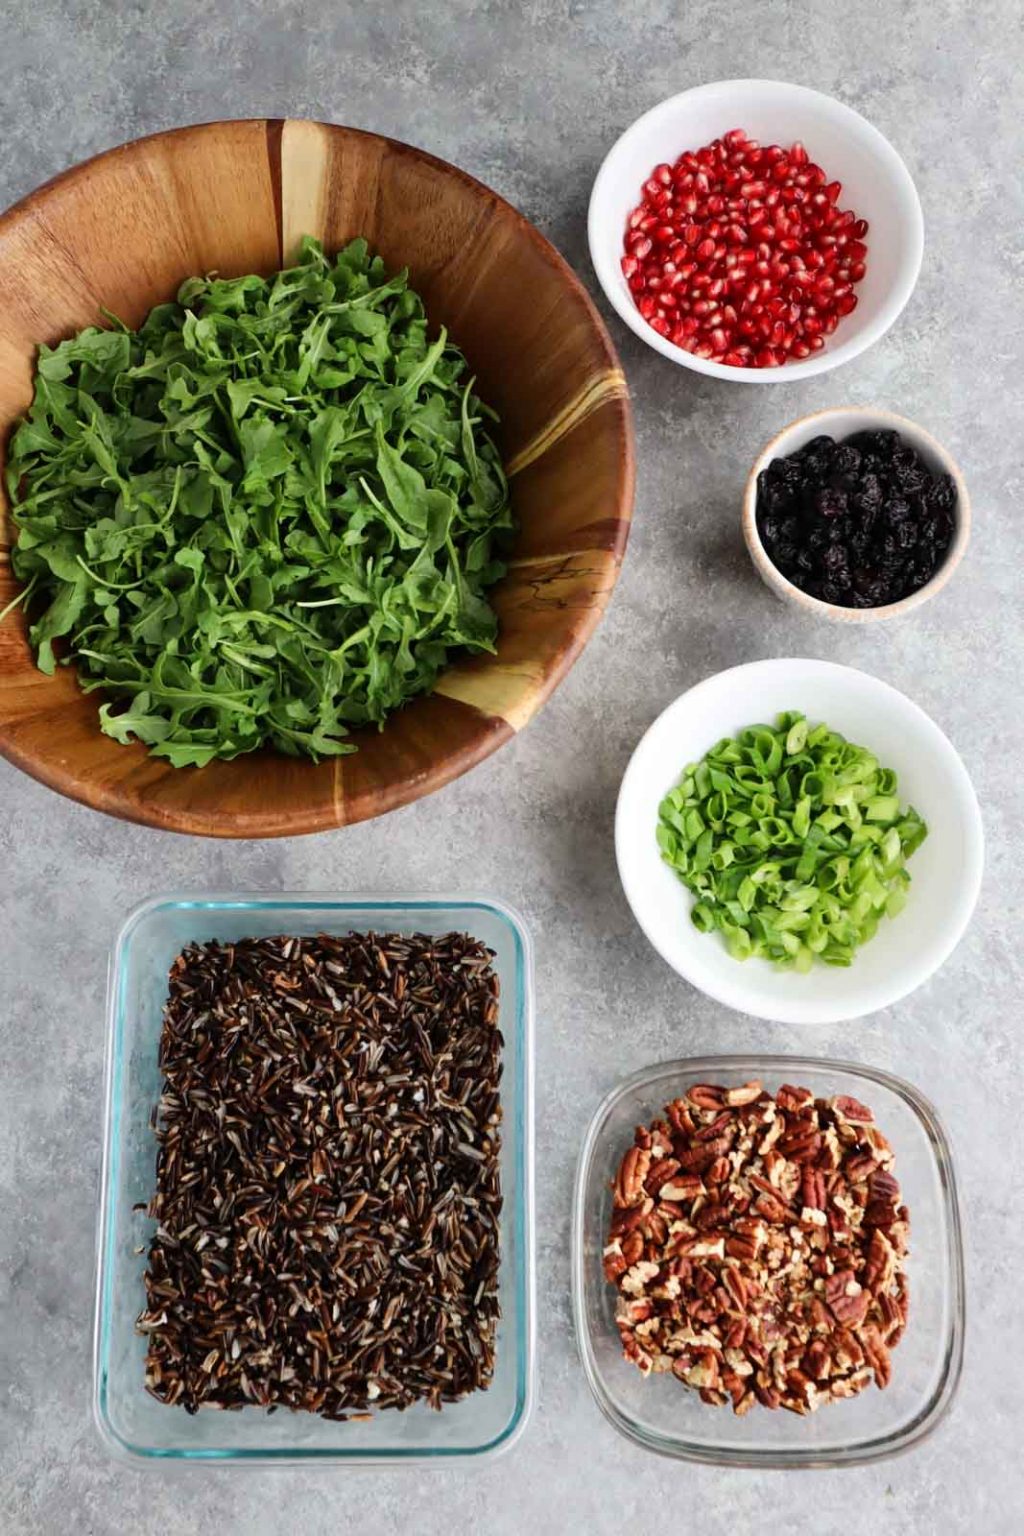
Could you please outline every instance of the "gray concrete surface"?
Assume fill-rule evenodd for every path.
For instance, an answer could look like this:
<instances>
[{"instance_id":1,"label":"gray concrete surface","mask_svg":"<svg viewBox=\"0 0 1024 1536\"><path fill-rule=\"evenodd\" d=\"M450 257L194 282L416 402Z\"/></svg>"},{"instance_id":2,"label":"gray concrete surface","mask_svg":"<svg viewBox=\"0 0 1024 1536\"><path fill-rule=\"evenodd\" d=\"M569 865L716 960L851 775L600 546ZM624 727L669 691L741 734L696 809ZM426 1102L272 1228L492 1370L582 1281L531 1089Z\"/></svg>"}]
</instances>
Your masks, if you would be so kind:
<instances>
[{"instance_id":1,"label":"gray concrete surface","mask_svg":"<svg viewBox=\"0 0 1024 1536\"><path fill-rule=\"evenodd\" d=\"M218 116L307 114L393 133L459 163L523 207L591 282L583 229L588 187L604 150L631 118L673 91L708 79L758 74L800 81L845 98L894 140L918 179L928 232L924 272L908 310L886 341L841 372L782 390L730 389L676 369L612 324L635 395L639 464L635 530L612 610L575 671L524 735L459 784L382 822L312 839L237 845L179 839L100 818L0 764L3 945L0 1033L0 1526L3 1533L315 1533L333 1531L546 1533L699 1528L707 1536L760 1532L1011 1532L1023 1515L1021 1317L1021 859L1020 394L1019 16L1016 0L827 0L683 5L667 0L462 0L424 4L217 0L7 0L0 47L0 205L89 153L151 130ZM517 903L534 928L538 958L537 1094L539 1402L527 1435L508 1457L475 1472L141 1472L110 1461L89 1421L90 1333L106 950L126 908L156 888L485 889ZM839 1053L906 1074L940 1105L954 1137L967 1229L970 1319L965 1376L954 1410L932 1439L901 1460L856 1471L780 1476L693 1468L652 1459L616 1436L590 1400L575 1351L568 1290L569 1199L577 1148L597 1097L634 1065L688 1051L758 1047ZM746 659L791 653L836 658L871 670L913 695L945 728L964 755L983 805L989 845L985 891L969 934L939 975L905 1003L854 1027L795 1030L750 1022L695 994L655 957L631 919L615 875L610 827L618 781L636 738L667 701L704 674ZM777 426L814 406L878 401L923 421L960 456L973 490L977 532L950 592L900 626L840 631L792 616L757 584L740 546L737 503L750 459Z\"/></svg>"}]
</instances>

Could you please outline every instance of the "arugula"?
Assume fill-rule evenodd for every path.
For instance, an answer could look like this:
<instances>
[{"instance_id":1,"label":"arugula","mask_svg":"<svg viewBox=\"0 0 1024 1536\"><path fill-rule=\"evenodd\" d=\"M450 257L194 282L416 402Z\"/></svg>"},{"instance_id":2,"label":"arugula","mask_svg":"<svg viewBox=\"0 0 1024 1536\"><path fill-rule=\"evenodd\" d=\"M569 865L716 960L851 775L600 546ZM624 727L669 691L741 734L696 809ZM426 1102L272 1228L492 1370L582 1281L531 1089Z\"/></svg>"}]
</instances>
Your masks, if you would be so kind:
<instances>
[{"instance_id":1,"label":"arugula","mask_svg":"<svg viewBox=\"0 0 1024 1536\"><path fill-rule=\"evenodd\" d=\"M433 685L454 647L493 652L498 624L484 594L505 570L499 557L513 529L506 477L485 421L496 419L464 379L465 359L442 331L431 342L422 300L358 238L329 262L317 241L306 238L297 265L270 278L189 278L173 302L155 307L138 331L90 328L53 349L40 348L33 403L9 444L7 486L18 536L12 565L36 616L29 631L41 671L53 674L60 639L84 689L104 691L100 727L119 742L140 741L178 767L232 757L264 745L314 758L352 751L350 728L384 722L390 712Z\"/></svg>"}]
</instances>

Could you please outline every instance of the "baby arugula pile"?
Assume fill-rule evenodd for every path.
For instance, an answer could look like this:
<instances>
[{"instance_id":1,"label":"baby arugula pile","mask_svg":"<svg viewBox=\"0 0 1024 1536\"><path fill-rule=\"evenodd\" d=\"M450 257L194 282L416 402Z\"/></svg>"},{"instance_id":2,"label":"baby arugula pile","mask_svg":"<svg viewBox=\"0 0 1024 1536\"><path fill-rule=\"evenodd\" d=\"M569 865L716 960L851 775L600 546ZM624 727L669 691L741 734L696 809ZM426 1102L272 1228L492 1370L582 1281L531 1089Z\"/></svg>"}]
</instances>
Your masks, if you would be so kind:
<instances>
[{"instance_id":1,"label":"baby arugula pile","mask_svg":"<svg viewBox=\"0 0 1024 1536\"><path fill-rule=\"evenodd\" d=\"M499 557L512 525L507 486L496 447L480 422L491 414L463 380L465 360L441 332L431 343L422 300L357 239L329 263L316 240L304 240L298 265L271 278L189 279L174 302L155 307L139 330L91 328L39 356L33 404L9 446L7 480L18 537L13 560L36 618L29 631L41 670L53 673L55 639L63 637L85 690L103 689L102 730L122 742L137 739L178 767L229 758L267 743L285 752L320 757L354 750L347 728L375 722L434 683L452 647L493 651L497 620L483 593L503 572Z\"/></svg>"}]
</instances>

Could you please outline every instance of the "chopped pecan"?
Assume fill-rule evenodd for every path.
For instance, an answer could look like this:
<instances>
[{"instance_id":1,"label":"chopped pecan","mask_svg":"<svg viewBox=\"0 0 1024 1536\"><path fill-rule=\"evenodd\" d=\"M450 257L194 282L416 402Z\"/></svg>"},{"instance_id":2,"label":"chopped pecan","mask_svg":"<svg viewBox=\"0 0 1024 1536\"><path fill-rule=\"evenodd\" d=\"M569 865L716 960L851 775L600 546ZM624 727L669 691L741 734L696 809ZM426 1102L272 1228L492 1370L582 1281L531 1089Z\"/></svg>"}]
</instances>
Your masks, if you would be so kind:
<instances>
[{"instance_id":1,"label":"chopped pecan","mask_svg":"<svg viewBox=\"0 0 1024 1536\"><path fill-rule=\"evenodd\" d=\"M722 1108L724 1101L724 1090L716 1086L699 1084L691 1087L687 1090L686 1098L690 1105L698 1110L711 1111L717 1111Z\"/></svg>"},{"instance_id":2,"label":"chopped pecan","mask_svg":"<svg viewBox=\"0 0 1024 1536\"><path fill-rule=\"evenodd\" d=\"M611 1223L611 1232L616 1235L631 1231L640 1226L654 1206L654 1201L648 1198L638 1205L631 1208L621 1207L613 1212Z\"/></svg>"},{"instance_id":3,"label":"chopped pecan","mask_svg":"<svg viewBox=\"0 0 1024 1536\"><path fill-rule=\"evenodd\" d=\"M746 1306L748 1298L748 1288L743 1276L736 1265L727 1265L722 1272L722 1283L729 1296L732 1303L738 1311L743 1312Z\"/></svg>"},{"instance_id":4,"label":"chopped pecan","mask_svg":"<svg viewBox=\"0 0 1024 1536\"><path fill-rule=\"evenodd\" d=\"M854 1098L846 1095L839 1095L829 1101L830 1106L837 1115L849 1122L860 1124L873 1124L874 1117L870 1109Z\"/></svg>"},{"instance_id":5,"label":"chopped pecan","mask_svg":"<svg viewBox=\"0 0 1024 1536\"><path fill-rule=\"evenodd\" d=\"M826 1301L837 1322L849 1327L855 1327L861 1323L866 1315L870 1298L857 1281L852 1270L847 1269L831 1275L826 1282Z\"/></svg>"},{"instance_id":6,"label":"chopped pecan","mask_svg":"<svg viewBox=\"0 0 1024 1536\"><path fill-rule=\"evenodd\" d=\"M699 1388L715 1389L719 1382L719 1365L717 1355L712 1350L703 1350L697 1360L688 1372L686 1378L690 1385Z\"/></svg>"},{"instance_id":7,"label":"chopped pecan","mask_svg":"<svg viewBox=\"0 0 1024 1536\"><path fill-rule=\"evenodd\" d=\"M822 1136L815 1130L801 1128L779 1138L777 1144L779 1152L786 1158L799 1163L810 1163L816 1159L822 1147Z\"/></svg>"},{"instance_id":8,"label":"chopped pecan","mask_svg":"<svg viewBox=\"0 0 1024 1536\"><path fill-rule=\"evenodd\" d=\"M895 1275L897 1262L897 1254L882 1229L876 1227L872 1232L867 1252L863 1274L863 1282L866 1289L875 1294L888 1289Z\"/></svg>"},{"instance_id":9,"label":"chopped pecan","mask_svg":"<svg viewBox=\"0 0 1024 1536\"><path fill-rule=\"evenodd\" d=\"M670 1124L675 1132L679 1135L688 1137L693 1134L696 1127L690 1110L683 1099L677 1099L666 1107L666 1114Z\"/></svg>"},{"instance_id":10,"label":"chopped pecan","mask_svg":"<svg viewBox=\"0 0 1024 1536\"><path fill-rule=\"evenodd\" d=\"M603 1270L605 1279L612 1284L629 1267L618 1243L614 1242L606 1247L603 1253Z\"/></svg>"},{"instance_id":11,"label":"chopped pecan","mask_svg":"<svg viewBox=\"0 0 1024 1536\"><path fill-rule=\"evenodd\" d=\"M869 1183L870 1198L872 1202L889 1202L895 1205L899 1203L900 1197L900 1187L898 1182L891 1172L883 1169L878 1169L872 1173Z\"/></svg>"},{"instance_id":12,"label":"chopped pecan","mask_svg":"<svg viewBox=\"0 0 1024 1536\"><path fill-rule=\"evenodd\" d=\"M744 1107L752 1103L761 1096L763 1089L762 1083L757 1080L752 1080L743 1085L727 1089L725 1095L725 1103L731 1107Z\"/></svg>"},{"instance_id":13,"label":"chopped pecan","mask_svg":"<svg viewBox=\"0 0 1024 1536\"><path fill-rule=\"evenodd\" d=\"M650 1168L651 1158L650 1152L634 1145L626 1154L621 1164L614 1188L615 1205L626 1208L634 1206L642 1200L644 1195L644 1185Z\"/></svg>"},{"instance_id":14,"label":"chopped pecan","mask_svg":"<svg viewBox=\"0 0 1024 1536\"><path fill-rule=\"evenodd\" d=\"M885 1388L891 1379L891 1361L889 1351L881 1338L877 1328L871 1327L862 1330L861 1340L866 1358L873 1370L876 1385L881 1389Z\"/></svg>"},{"instance_id":15,"label":"chopped pecan","mask_svg":"<svg viewBox=\"0 0 1024 1536\"><path fill-rule=\"evenodd\" d=\"M847 1156L843 1164L843 1171L847 1179L852 1183L859 1183L868 1180L879 1166L876 1160L868 1153L856 1151Z\"/></svg>"},{"instance_id":16,"label":"chopped pecan","mask_svg":"<svg viewBox=\"0 0 1024 1536\"><path fill-rule=\"evenodd\" d=\"M793 1214L790 1208L781 1202L777 1195L761 1193L754 1202L754 1209L769 1222L781 1224L792 1220Z\"/></svg>"},{"instance_id":17,"label":"chopped pecan","mask_svg":"<svg viewBox=\"0 0 1024 1536\"><path fill-rule=\"evenodd\" d=\"M801 1185L802 1202L805 1207L810 1207L825 1212L825 1181L822 1171L804 1167L802 1174Z\"/></svg>"},{"instance_id":18,"label":"chopped pecan","mask_svg":"<svg viewBox=\"0 0 1024 1536\"><path fill-rule=\"evenodd\" d=\"M695 1133L694 1140L699 1143L713 1140L720 1137L725 1138L725 1134L728 1130L728 1138L731 1142L735 1122L732 1114L729 1110L725 1110Z\"/></svg>"},{"instance_id":19,"label":"chopped pecan","mask_svg":"<svg viewBox=\"0 0 1024 1536\"><path fill-rule=\"evenodd\" d=\"M869 1226L879 1228L888 1228L895 1224L897 1217L896 1208L887 1200L871 1200L864 1210L864 1221Z\"/></svg>"},{"instance_id":20,"label":"chopped pecan","mask_svg":"<svg viewBox=\"0 0 1024 1536\"><path fill-rule=\"evenodd\" d=\"M656 1161L652 1162L650 1166L644 1182L645 1190L652 1196L658 1194L662 1186L670 1180L672 1175L679 1170L678 1160L672 1157L661 1157Z\"/></svg>"},{"instance_id":21,"label":"chopped pecan","mask_svg":"<svg viewBox=\"0 0 1024 1536\"><path fill-rule=\"evenodd\" d=\"M753 1082L734 1090L701 1083L636 1138L615 1180L611 1232L602 1264L620 1294L616 1319L625 1352L644 1373L672 1371L706 1401L744 1414L755 1401L803 1415L860 1391L873 1378L881 1388L891 1377L890 1351L906 1327L905 1256L909 1221L892 1168L892 1150L861 1104L844 1097L816 1100L809 1091L788 1086L772 1098Z\"/></svg>"},{"instance_id":22,"label":"chopped pecan","mask_svg":"<svg viewBox=\"0 0 1024 1536\"><path fill-rule=\"evenodd\" d=\"M659 1247L663 1247L668 1237L668 1223L658 1210L652 1210L641 1225L638 1233L631 1234L631 1236L641 1233L650 1242Z\"/></svg>"}]
</instances>

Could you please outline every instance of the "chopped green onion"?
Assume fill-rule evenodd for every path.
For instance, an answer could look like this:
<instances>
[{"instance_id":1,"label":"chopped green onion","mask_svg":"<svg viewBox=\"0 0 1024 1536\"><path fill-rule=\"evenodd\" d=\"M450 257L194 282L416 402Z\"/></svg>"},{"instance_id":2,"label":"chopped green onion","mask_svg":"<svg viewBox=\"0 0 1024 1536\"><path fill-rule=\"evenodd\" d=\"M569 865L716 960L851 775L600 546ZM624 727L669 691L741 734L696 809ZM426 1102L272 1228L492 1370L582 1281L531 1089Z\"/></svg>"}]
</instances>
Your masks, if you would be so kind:
<instances>
[{"instance_id":1,"label":"chopped green onion","mask_svg":"<svg viewBox=\"0 0 1024 1536\"><path fill-rule=\"evenodd\" d=\"M697 899L690 918L700 932L719 932L733 958L761 957L799 972L808 972L816 957L828 965L849 966L858 947L874 936L881 916L895 917L905 906L910 879L905 863L927 836L927 825L912 807L900 807L896 774L867 749L850 743L823 723L811 728L799 712L780 714L774 728L759 723L717 743L698 764L691 764L660 805L657 841L663 858Z\"/></svg>"}]
</instances>

